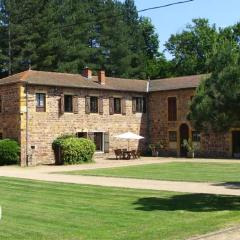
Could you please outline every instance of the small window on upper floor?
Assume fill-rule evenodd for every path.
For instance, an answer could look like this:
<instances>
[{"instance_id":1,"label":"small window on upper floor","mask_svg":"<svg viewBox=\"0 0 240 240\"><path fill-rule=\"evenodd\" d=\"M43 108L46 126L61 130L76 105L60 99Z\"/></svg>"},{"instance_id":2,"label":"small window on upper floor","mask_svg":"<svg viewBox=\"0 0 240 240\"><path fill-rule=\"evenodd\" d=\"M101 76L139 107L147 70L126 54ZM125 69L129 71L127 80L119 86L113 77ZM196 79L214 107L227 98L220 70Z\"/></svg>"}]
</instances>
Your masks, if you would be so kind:
<instances>
[{"instance_id":1,"label":"small window on upper floor","mask_svg":"<svg viewBox=\"0 0 240 240\"><path fill-rule=\"evenodd\" d=\"M169 97L168 100L168 121L177 121L177 98L175 97Z\"/></svg>"},{"instance_id":2,"label":"small window on upper floor","mask_svg":"<svg viewBox=\"0 0 240 240\"><path fill-rule=\"evenodd\" d=\"M133 97L133 104L132 102L133 109L133 113L146 113L146 98L144 97Z\"/></svg>"},{"instance_id":3,"label":"small window on upper floor","mask_svg":"<svg viewBox=\"0 0 240 240\"><path fill-rule=\"evenodd\" d=\"M64 112L68 112L71 113L73 112L73 96L71 95L64 95Z\"/></svg>"},{"instance_id":4,"label":"small window on upper floor","mask_svg":"<svg viewBox=\"0 0 240 240\"><path fill-rule=\"evenodd\" d=\"M122 111L121 106L121 98L114 98L114 114L121 114Z\"/></svg>"},{"instance_id":5,"label":"small window on upper floor","mask_svg":"<svg viewBox=\"0 0 240 240\"><path fill-rule=\"evenodd\" d=\"M93 113L98 113L98 97L94 96L91 96L90 99L90 112Z\"/></svg>"},{"instance_id":6,"label":"small window on upper floor","mask_svg":"<svg viewBox=\"0 0 240 240\"><path fill-rule=\"evenodd\" d=\"M44 93L36 93L36 111L39 112L45 112L46 110L46 94Z\"/></svg>"}]
</instances>

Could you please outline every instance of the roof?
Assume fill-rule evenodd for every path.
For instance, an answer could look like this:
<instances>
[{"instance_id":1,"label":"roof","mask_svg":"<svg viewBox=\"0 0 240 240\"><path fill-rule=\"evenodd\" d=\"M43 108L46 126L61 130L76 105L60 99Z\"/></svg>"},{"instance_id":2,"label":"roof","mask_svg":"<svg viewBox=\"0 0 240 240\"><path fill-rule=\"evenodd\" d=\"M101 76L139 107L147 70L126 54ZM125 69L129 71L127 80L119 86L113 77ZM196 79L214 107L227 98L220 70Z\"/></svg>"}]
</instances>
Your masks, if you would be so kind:
<instances>
[{"instance_id":1,"label":"roof","mask_svg":"<svg viewBox=\"0 0 240 240\"><path fill-rule=\"evenodd\" d=\"M178 77L173 78L169 78L153 80L150 82L150 86L149 87L151 92L158 91L162 91L173 90L182 89L197 88L199 85L202 79L206 78L207 75L194 75L190 76Z\"/></svg>"},{"instance_id":2,"label":"roof","mask_svg":"<svg viewBox=\"0 0 240 240\"><path fill-rule=\"evenodd\" d=\"M78 88L99 89L106 90L129 91L136 92L147 92L147 86L148 82L146 80L128 79L118 78L106 77L106 81L105 85L98 84L98 77L94 76L90 79L88 79L79 74L74 74L51 72L29 70L18 74L16 74L6 78L0 79L0 84L8 84L20 82L25 82L29 84L35 85L48 86L71 87Z\"/></svg>"},{"instance_id":3,"label":"roof","mask_svg":"<svg viewBox=\"0 0 240 240\"><path fill-rule=\"evenodd\" d=\"M71 87L76 88L80 88L108 90L120 91L141 92L148 92L164 91L182 89L195 88L199 85L201 80L205 78L205 77L209 75L197 75L171 78L152 80L149 82L145 80L129 79L120 78L106 77L106 81L105 85L98 84L98 77L94 76L90 79L88 79L79 74L73 74L52 72L36 71L32 70L28 70L2 79L0 79L0 85L4 84L8 84L20 82L25 82L29 84L45 86Z\"/></svg>"}]
</instances>

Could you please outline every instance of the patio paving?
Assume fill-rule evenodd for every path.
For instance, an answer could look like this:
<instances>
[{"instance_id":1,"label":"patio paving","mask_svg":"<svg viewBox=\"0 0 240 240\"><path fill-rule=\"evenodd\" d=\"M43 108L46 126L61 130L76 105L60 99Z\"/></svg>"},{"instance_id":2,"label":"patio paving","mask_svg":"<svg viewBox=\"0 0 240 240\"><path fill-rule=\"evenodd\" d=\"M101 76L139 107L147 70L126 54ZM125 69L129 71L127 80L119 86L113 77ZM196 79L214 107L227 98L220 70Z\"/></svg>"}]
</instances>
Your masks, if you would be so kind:
<instances>
[{"instance_id":1,"label":"patio paving","mask_svg":"<svg viewBox=\"0 0 240 240\"><path fill-rule=\"evenodd\" d=\"M237 226L237 227L226 229L224 229L224 230L212 233L202 236L196 238L192 238L188 240L240 240L240 226Z\"/></svg>"}]
</instances>

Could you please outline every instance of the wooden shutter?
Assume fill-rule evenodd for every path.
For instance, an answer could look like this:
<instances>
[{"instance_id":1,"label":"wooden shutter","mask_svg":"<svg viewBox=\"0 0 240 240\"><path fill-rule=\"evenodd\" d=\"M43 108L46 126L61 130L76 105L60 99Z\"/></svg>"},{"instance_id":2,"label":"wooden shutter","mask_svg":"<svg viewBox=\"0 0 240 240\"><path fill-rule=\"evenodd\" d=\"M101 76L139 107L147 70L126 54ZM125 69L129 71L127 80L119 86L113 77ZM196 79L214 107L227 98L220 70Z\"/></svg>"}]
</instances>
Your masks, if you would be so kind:
<instances>
[{"instance_id":1,"label":"wooden shutter","mask_svg":"<svg viewBox=\"0 0 240 240\"><path fill-rule=\"evenodd\" d=\"M107 132L105 133L104 134L104 153L109 153L109 133Z\"/></svg>"},{"instance_id":2,"label":"wooden shutter","mask_svg":"<svg viewBox=\"0 0 240 240\"><path fill-rule=\"evenodd\" d=\"M122 98L121 101L122 115L126 115L126 99L124 98Z\"/></svg>"},{"instance_id":3,"label":"wooden shutter","mask_svg":"<svg viewBox=\"0 0 240 240\"><path fill-rule=\"evenodd\" d=\"M65 110L64 97L63 93L62 95L61 93L60 102L60 113L63 114L64 114Z\"/></svg>"},{"instance_id":4,"label":"wooden shutter","mask_svg":"<svg viewBox=\"0 0 240 240\"><path fill-rule=\"evenodd\" d=\"M136 97L133 97L132 100L132 111L135 115L136 111Z\"/></svg>"},{"instance_id":5,"label":"wooden shutter","mask_svg":"<svg viewBox=\"0 0 240 240\"><path fill-rule=\"evenodd\" d=\"M78 109L78 96L73 96L73 112L74 114L78 114L79 110Z\"/></svg>"},{"instance_id":6,"label":"wooden shutter","mask_svg":"<svg viewBox=\"0 0 240 240\"><path fill-rule=\"evenodd\" d=\"M85 101L85 110L86 114L90 114L90 97L88 96L86 96Z\"/></svg>"},{"instance_id":7,"label":"wooden shutter","mask_svg":"<svg viewBox=\"0 0 240 240\"><path fill-rule=\"evenodd\" d=\"M98 102L99 107L98 105L99 108L99 114L102 115L103 115L103 97L99 97Z\"/></svg>"},{"instance_id":8,"label":"wooden shutter","mask_svg":"<svg viewBox=\"0 0 240 240\"><path fill-rule=\"evenodd\" d=\"M146 97L143 97L143 113L146 113L147 109L146 101Z\"/></svg>"},{"instance_id":9,"label":"wooden shutter","mask_svg":"<svg viewBox=\"0 0 240 240\"><path fill-rule=\"evenodd\" d=\"M112 115L114 114L114 99L115 98L111 97L109 99L109 114Z\"/></svg>"},{"instance_id":10,"label":"wooden shutter","mask_svg":"<svg viewBox=\"0 0 240 240\"><path fill-rule=\"evenodd\" d=\"M176 97L169 97L168 100L168 121L176 121L177 119L177 108Z\"/></svg>"},{"instance_id":11,"label":"wooden shutter","mask_svg":"<svg viewBox=\"0 0 240 240\"><path fill-rule=\"evenodd\" d=\"M0 113L4 112L3 111L3 107L2 96L0 96Z\"/></svg>"}]
</instances>

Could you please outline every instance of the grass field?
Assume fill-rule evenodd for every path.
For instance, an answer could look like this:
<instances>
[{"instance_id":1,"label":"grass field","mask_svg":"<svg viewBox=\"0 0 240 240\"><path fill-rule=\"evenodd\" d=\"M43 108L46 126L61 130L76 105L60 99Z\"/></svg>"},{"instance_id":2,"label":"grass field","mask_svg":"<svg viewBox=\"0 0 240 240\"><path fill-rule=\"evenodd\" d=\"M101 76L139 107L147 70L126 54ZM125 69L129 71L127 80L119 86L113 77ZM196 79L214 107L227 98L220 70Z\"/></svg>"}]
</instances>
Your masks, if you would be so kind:
<instances>
[{"instance_id":1,"label":"grass field","mask_svg":"<svg viewBox=\"0 0 240 240\"><path fill-rule=\"evenodd\" d=\"M122 167L103 169L86 170L66 172L63 174L85 175L104 176L119 177L123 177L145 179L167 180L178 181L206 182L240 182L240 164L224 163L166 163L162 164L154 164Z\"/></svg>"},{"instance_id":2,"label":"grass field","mask_svg":"<svg viewBox=\"0 0 240 240\"><path fill-rule=\"evenodd\" d=\"M69 240L139 240L162 240L185 239L191 236L213 231L232 224L240 223L240 197L228 196L219 196L203 194L188 194L154 191L86 186L74 184L50 183L45 182L4 178L0 178L0 204L2 208L3 215L0 221L0 240Z\"/></svg>"}]
</instances>

